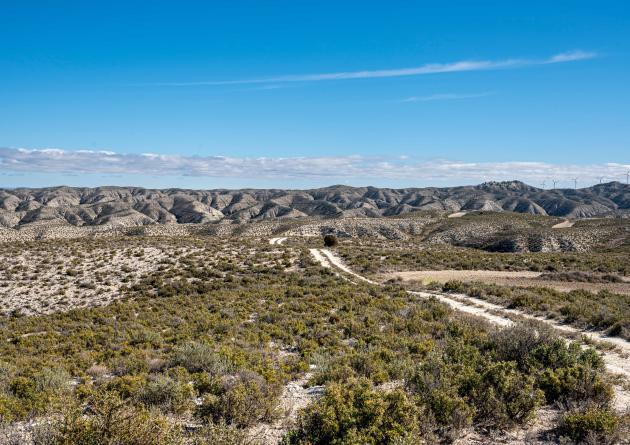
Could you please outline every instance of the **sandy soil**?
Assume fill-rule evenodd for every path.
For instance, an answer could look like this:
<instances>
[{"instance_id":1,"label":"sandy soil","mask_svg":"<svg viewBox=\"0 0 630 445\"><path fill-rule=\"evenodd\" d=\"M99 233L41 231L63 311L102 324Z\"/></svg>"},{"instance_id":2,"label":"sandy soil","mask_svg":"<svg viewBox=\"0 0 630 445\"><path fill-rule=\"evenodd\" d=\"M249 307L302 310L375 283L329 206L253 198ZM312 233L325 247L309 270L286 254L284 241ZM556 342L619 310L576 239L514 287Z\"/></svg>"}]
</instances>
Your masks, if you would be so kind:
<instances>
[{"instance_id":1,"label":"sandy soil","mask_svg":"<svg viewBox=\"0 0 630 445\"><path fill-rule=\"evenodd\" d=\"M568 228L573 227L574 223L574 221L571 221L567 219L567 220L564 221L553 226L552 225L552 229L557 229Z\"/></svg>"},{"instance_id":2,"label":"sandy soil","mask_svg":"<svg viewBox=\"0 0 630 445\"><path fill-rule=\"evenodd\" d=\"M318 386L306 387L313 374L309 372L299 379L288 383L284 388L277 408L282 414L279 419L272 424L260 424L248 431L248 436L256 443L262 443L266 445L275 445L279 443L286 432L292 427L296 420L299 411L307 406L323 394L324 390L324 386Z\"/></svg>"},{"instance_id":3,"label":"sandy soil","mask_svg":"<svg viewBox=\"0 0 630 445\"><path fill-rule=\"evenodd\" d=\"M481 433L474 431L454 441L452 445L479 445L498 444L521 445L546 445L557 444L557 442L550 439L545 439L546 433L553 429L557 422L559 410L549 406L539 408L536 418L528 425L508 431L499 431L495 432Z\"/></svg>"},{"instance_id":4,"label":"sandy soil","mask_svg":"<svg viewBox=\"0 0 630 445\"><path fill-rule=\"evenodd\" d=\"M546 287L565 292L579 289L594 292L605 290L621 294L630 295L630 282L618 283L598 283L542 280L538 278L542 273L529 271L501 271L479 270L428 270L424 271L411 271L395 272L378 275L379 279L383 281L400 278L404 281L419 281L426 285L433 282L442 283L453 280L457 280L465 282L480 282L488 284L492 284L525 287Z\"/></svg>"},{"instance_id":5,"label":"sandy soil","mask_svg":"<svg viewBox=\"0 0 630 445\"><path fill-rule=\"evenodd\" d=\"M322 266L326 268L331 268L332 266L329 261L327 257L322 254L320 251L324 249L318 249L312 248L308 250L310 253L317 262Z\"/></svg>"},{"instance_id":6,"label":"sandy soil","mask_svg":"<svg viewBox=\"0 0 630 445\"><path fill-rule=\"evenodd\" d=\"M426 271L412 271L396 272L384 275L384 278L400 278L406 281L410 280L414 280L434 282L445 282L451 280L481 281L490 279L523 278L535 278L540 276L542 272L518 271L502 271L480 270L428 270Z\"/></svg>"},{"instance_id":7,"label":"sandy soil","mask_svg":"<svg viewBox=\"0 0 630 445\"><path fill-rule=\"evenodd\" d=\"M510 309L476 298L461 294L449 294L407 291L411 294L424 298L434 298L459 311L480 317L493 324L504 327L512 325L514 318L534 320L545 323L559 332L570 336L585 337L591 341L602 342L610 344L616 349L602 352L602 356L609 372L620 375L626 379L630 379L630 360L626 357L630 356L630 342L620 338L606 336L603 332L589 331L583 331L568 325L564 325L552 320L534 316L518 310ZM328 261L328 268L331 264L341 270L370 283L375 283L353 272L344 264L342 260L327 249L310 249L315 259L325 257ZM624 410L630 407L630 391L618 385L616 391L615 408ZM317 250L317 256L312 252Z\"/></svg>"},{"instance_id":8,"label":"sandy soil","mask_svg":"<svg viewBox=\"0 0 630 445\"><path fill-rule=\"evenodd\" d=\"M235 270L256 267L273 267L281 262L286 268L296 267L298 255L290 255L288 259L279 258L278 253L263 245L249 245L234 241L214 239L210 242L203 241L184 243L175 238L157 239L153 238L139 239L125 240L98 240L46 241L23 244L0 250L0 313L9 314L15 311L28 315L45 314L69 310L74 308L106 305L129 294L128 288L148 277L173 269L206 269L221 278L229 264Z\"/></svg>"},{"instance_id":9,"label":"sandy soil","mask_svg":"<svg viewBox=\"0 0 630 445\"><path fill-rule=\"evenodd\" d=\"M101 247L76 253L69 247L61 246L54 250L24 249L18 255L0 254L0 311L7 313L18 309L25 314L42 314L78 307L108 304L120 297L120 288L124 285L132 285L140 280L145 275L154 271L169 258L168 253L161 249L151 246L142 247L114 248Z\"/></svg>"}]
</instances>

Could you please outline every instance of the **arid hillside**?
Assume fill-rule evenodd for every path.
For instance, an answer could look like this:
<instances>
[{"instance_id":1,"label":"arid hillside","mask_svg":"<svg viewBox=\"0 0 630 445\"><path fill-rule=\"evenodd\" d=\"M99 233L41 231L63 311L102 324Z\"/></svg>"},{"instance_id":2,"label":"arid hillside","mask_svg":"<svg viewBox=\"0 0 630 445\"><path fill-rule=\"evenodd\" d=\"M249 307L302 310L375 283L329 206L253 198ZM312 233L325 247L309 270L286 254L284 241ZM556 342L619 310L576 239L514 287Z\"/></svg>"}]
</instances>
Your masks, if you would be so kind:
<instances>
[{"instance_id":1,"label":"arid hillside","mask_svg":"<svg viewBox=\"0 0 630 445\"><path fill-rule=\"evenodd\" d=\"M137 226L157 224L228 222L241 222L276 218L291 219L306 217L358 217L394 216L420 210L433 210L445 212L502 211L573 218L581 218L626 213L630 208L630 186L614 182L576 190L570 189L544 190L517 181L484 183L480 185L445 188L418 188L398 189L338 186L309 190L253 190L187 190L177 189L155 190L132 187L113 187L81 188L61 187L38 189L0 189L0 227L15 228L44 224L48 225L97 226Z\"/></svg>"}]
</instances>

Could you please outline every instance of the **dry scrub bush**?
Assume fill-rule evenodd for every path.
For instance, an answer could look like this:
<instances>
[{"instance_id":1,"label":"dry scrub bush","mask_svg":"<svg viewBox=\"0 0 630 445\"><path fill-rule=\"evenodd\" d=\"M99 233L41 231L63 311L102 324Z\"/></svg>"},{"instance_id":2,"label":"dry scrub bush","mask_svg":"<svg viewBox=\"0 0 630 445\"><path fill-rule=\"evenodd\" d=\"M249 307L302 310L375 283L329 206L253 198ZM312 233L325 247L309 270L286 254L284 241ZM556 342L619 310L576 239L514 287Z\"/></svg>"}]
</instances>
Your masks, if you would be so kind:
<instances>
[{"instance_id":1,"label":"dry scrub bush","mask_svg":"<svg viewBox=\"0 0 630 445\"><path fill-rule=\"evenodd\" d=\"M181 366L185 368L190 372L195 372L204 371L214 375L221 375L228 371L230 367L228 361L223 357L219 355L207 344L195 342L190 342L175 349L171 359L171 366Z\"/></svg>"},{"instance_id":2,"label":"dry scrub bush","mask_svg":"<svg viewBox=\"0 0 630 445\"><path fill-rule=\"evenodd\" d=\"M557 432L562 436L570 438L574 442L579 444L596 445L611 445L621 443L627 439L630 432L630 419L628 415L624 416L620 416L609 409L590 406L586 408L571 410L563 415Z\"/></svg>"},{"instance_id":3,"label":"dry scrub bush","mask_svg":"<svg viewBox=\"0 0 630 445\"><path fill-rule=\"evenodd\" d=\"M39 438L40 442L34 445L179 445L183 445L184 441L179 429L165 418L159 414L131 406L112 393L99 393L90 398L88 405L88 416L84 415L84 410L79 406L72 404L65 407L60 420L54 423L45 436Z\"/></svg>"},{"instance_id":4,"label":"dry scrub bush","mask_svg":"<svg viewBox=\"0 0 630 445\"><path fill-rule=\"evenodd\" d=\"M242 428L251 426L260 421L269 421L273 418L275 405L279 392L279 388L269 384L260 376L252 372L243 372L224 377L214 392L206 395L202 404L198 409L198 415L203 418L215 423L225 422Z\"/></svg>"},{"instance_id":5,"label":"dry scrub bush","mask_svg":"<svg viewBox=\"0 0 630 445\"><path fill-rule=\"evenodd\" d=\"M298 420L298 426L283 439L283 445L296 445L353 444L406 444L417 443L420 431L419 422L421 418L418 410L402 390L386 393L375 391L367 379L351 380L345 385L333 383L328 386L322 400L306 408Z\"/></svg>"}]
</instances>

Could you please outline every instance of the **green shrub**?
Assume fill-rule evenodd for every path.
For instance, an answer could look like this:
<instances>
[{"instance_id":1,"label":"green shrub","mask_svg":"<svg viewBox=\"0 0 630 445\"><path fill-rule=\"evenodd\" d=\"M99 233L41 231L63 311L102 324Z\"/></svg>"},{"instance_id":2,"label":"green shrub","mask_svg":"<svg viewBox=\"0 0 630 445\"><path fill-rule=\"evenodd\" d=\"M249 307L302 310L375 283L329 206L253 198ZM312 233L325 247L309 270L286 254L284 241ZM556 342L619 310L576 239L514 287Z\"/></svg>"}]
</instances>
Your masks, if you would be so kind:
<instances>
[{"instance_id":1,"label":"green shrub","mask_svg":"<svg viewBox=\"0 0 630 445\"><path fill-rule=\"evenodd\" d=\"M462 430L471 425L474 412L474 408L468 405L465 399L458 395L456 387L448 388L443 387L434 389L418 397L422 403L427 406L437 424L437 431L439 435L452 439L457 438Z\"/></svg>"},{"instance_id":2,"label":"green shrub","mask_svg":"<svg viewBox=\"0 0 630 445\"><path fill-rule=\"evenodd\" d=\"M163 412L176 413L180 413L186 411L190 406L192 395L192 389L190 385L181 383L169 377L159 375L150 378L144 387L139 391L138 398L146 407L159 407Z\"/></svg>"},{"instance_id":3,"label":"green shrub","mask_svg":"<svg viewBox=\"0 0 630 445\"><path fill-rule=\"evenodd\" d=\"M251 372L242 372L231 376L225 376L217 393L205 395L203 403L198 409L198 416L216 423L222 422L244 428L263 420L271 420L274 414L274 410L280 389L269 384L258 374Z\"/></svg>"},{"instance_id":4,"label":"green shrub","mask_svg":"<svg viewBox=\"0 0 630 445\"><path fill-rule=\"evenodd\" d=\"M297 427L286 435L282 443L286 445L362 444L386 444L410 442L418 432L418 410L403 391L399 390L388 393L374 391L371 383L366 379L359 379L343 384L331 383L326 389L324 396L319 401L308 406L300 415Z\"/></svg>"},{"instance_id":5,"label":"green shrub","mask_svg":"<svg viewBox=\"0 0 630 445\"><path fill-rule=\"evenodd\" d=\"M11 381L14 377L18 369L13 365L9 363L3 362L5 361L0 361L0 394L9 391L9 386Z\"/></svg>"},{"instance_id":6,"label":"green shrub","mask_svg":"<svg viewBox=\"0 0 630 445\"><path fill-rule=\"evenodd\" d=\"M135 407L111 393L99 393L90 399L88 415L83 415L83 409L79 406L70 406L66 407L61 419L53 424L53 430L49 431L46 444L53 445L183 445L183 438L179 429L165 418L160 415Z\"/></svg>"},{"instance_id":7,"label":"green shrub","mask_svg":"<svg viewBox=\"0 0 630 445\"><path fill-rule=\"evenodd\" d=\"M181 366L185 368L190 372L195 372L204 371L216 375L221 375L229 370L229 364L226 359L215 352L212 347L204 343L190 342L175 348L171 360L172 366Z\"/></svg>"},{"instance_id":8,"label":"green shrub","mask_svg":"<svg viewBox=\"0 0 630 445\"><path fill-rule=\"evenodd\" d=\"M28 410L17 398L6 395L0 394L0 424L12 422L25 416L28 414Z\"/></svg>"},{"instance_id":9,"label":"green shrub","mask_svg":"<svg viewBox=\"0 0 630 445\"><path fill-rule=\"evenodd\" d=\"M498 331L491 336L491 341L495 349L498 360L505 361L515 361L519 369L523 371L527 369L531 354L542 345L546 345L553 341L554 335L548 326L542 324L518 323L512 326L502 329ZM563 341L559 342L564 345Z\"/></svg>"},{"instance_id":10,"label":"green shrub","mask_svg":"<svg viewBox=\"0 0 630 445\"><path fill-rule=\"evenodd\" d=\"M608 406L614 395L612 385L604 380L602 375L587 365L578 364L567 368L551 369L545 369L541 374L539 378L539 387L544 391L547 402L552 403L556 401L571 402L590 402L602 406Z\"/></svg>"},{"instance_id":11,"label":"green shrub","mask_svg":"<svg viewBox=\"0 0 630 445\"><path fill-rule=\"evenodd\" d=\"M34 400L37 396L37 390L35 382L31 379L24 376L15 377L10 383L9 388L10 392L16 397L20 399L29 400Z\"/></svg>"},{"instance_id":12,"label":"green shrub","mask_svg":"<svg viewBox=\"0 0 630 445\"><path fill-rule=\"evenodd\" d=\"M546 384L548 393L574 393L595 403L600 391L587 388L567 370L579 366L590 369L592 381L601 381L604 371L597 354L555 339L544 340L527 326L494 335L490 325L460 315L443 304L408 294L396 283L381 287L347 283L331 273L312 266L307 248L288 246L286 255L299 270L280 274L272 248L263 240L186 237L89 241L104 249L109 243L132 244L128 257L132 259L137 247L149 244L158 249L175 245L176 250L138 282L120 290L122 299L108 305L37 316L3 317L0 325L0 351L0 419L11 422L44 415L46 419L65 419L63 445L87 443L98 434L106 438L100 443L120 445L140 442L131 430L147 437L146 443L155 443L154 435L170 431L198 444L237 443L250 425L272 420L281 385L300 378L311 364L317 365L313 382L340 389L341 395L312 406L312 415L299 424L294 435L297 443L313 442L320 426L340 443L439 443L451 439L469 426L490 429L526 419L537 388ZM445 263L460 267L481 263L472 252L462 250L464 259L432 249L414 252L407 260L390 248L383 262L366 259L357 242L350 240L342 255L357 258L368 269L377 270L381 264L399 265L419 260L429 267ZM579 305L593 294L557 294L535 290L519 291L473 284L480 297L505 301L523 293L540 310L557 310L561 298L574 298ZM191 390L204 401L197 413L203 423L212 423L202 434L161 425L166 413L177 422L187 419ZM591 319L605 324L626 310L616 295L598 294L596 307L607 307ZM105 391L124 405L112 412L122 434L103 433L103 411L98 412ZM516 269L543 261L537 256L483 256L495 268ZM59 416L54 409L61 398L79 414ZM64 381L69 376L79 376L79 383L66 392ZM405 389L386 392L393 380L407 382ZM86 241L66 242L77 250L89 252ZM358 389L357 378L364 378L368 388ZM160 298L160 289L170 289L170 298ZM522 389L515 382L520 379L525 383ZM584 400L569 406L584 406Z\"/></svg>"},{"instance_id":13,"label":"green shrub","mask_svg":"<svg viewBox=\"0 0 630 445\"><path fill-rule=\"evenodd\" d=\"M586 441L590 444L599 444L603 445L616 443L619 438L617 434L620 424L620 419L614 412L609 409L602 409L591 406L585 409L570 411L562 417L559 429L559 433L563 436L567 436L576 442L581 443Z\"/></svg>"},{"instance_id":14,"label":"green shrub","mask_svg":"<svg viewBox=\"0 0 630 445\"><path fill-rule=\"evenodd\" d=\"M127 355L116 356L111 362L112 373L117 376L121 376L148 371L148 366L146 360L139 351L134 351L134 353Z\"/></svg>"},{"instance_id":15,"label":"green shrub","mask_svg":"<svg viewBox=\"0 0 630 445\"><path fill-rule=\"evenodd\" d=\"M351 360L351 366L359 376L367 377L375 384L379 384L383 383L387 380L388 376L386 368L386 364L381 358L376 356L373 354L362 353L354 356Z\"/></svg>"},{"instance_id":16,"label":"green shrub","mask_svg":"<svg viewBox=\"0 0 630 445\"><path fill-rule=\"evenodd\" d=\"M465 291L465 287L463 282L456 280L452 280L448 281L442 285L442 290L445 292L461 293Z\"/></svg>"},{"instance_id":17,"label":"green shrub","mask_svg":"<svg viewBox=\"0 0 630 445\"><path fill-rule=\"evenodd\" d=\"M543 392L535 388L534 378L517 371L515 362L500 362L489 366L472 392L473 405L476 409L475 418L475 423L487 425L495 428L525 423L533 417L537 408L544 400Z\"/></svg>"},{"instance_id":18,"label":"green shrub","mask_svg":"<svg viewBox=\"0 0 630 445\"><path fill-rule=\"evenodd\" d=\"M559 338L555 338L550 342L542 343L532 351L527 363L530 368L537 369L554 369L570 367L579 364L584 365L596 370L604 370L604 364L603 360L594 349L590 349L583 350L578 343L571 343Z\"/></svg>"},{"instance_id":19,"label":"green shrub","mask_svg":"<svg viewBox=\"0 0 630 445\"><path fill-rule=\"evenodd\" d=\"M138 394L145 383L145 376L141 375L135 375L133 376L129 376L115 377L108 381L104 386L104 388L124 399L136 398Z\"/></svg>"},{"instance_id":20,"label":"green shrub","mask_svg":"<svg viewBox=\"0 0 630 445\"><path fill-rule=\"evenodd\" d=\"M35 384L37 392L48 392L55 393L66 392L70 390L70 383L71 377L69 373L63 369L47 368L43 368L40 372L35 375Z\"/></svg>"}]
</instances>

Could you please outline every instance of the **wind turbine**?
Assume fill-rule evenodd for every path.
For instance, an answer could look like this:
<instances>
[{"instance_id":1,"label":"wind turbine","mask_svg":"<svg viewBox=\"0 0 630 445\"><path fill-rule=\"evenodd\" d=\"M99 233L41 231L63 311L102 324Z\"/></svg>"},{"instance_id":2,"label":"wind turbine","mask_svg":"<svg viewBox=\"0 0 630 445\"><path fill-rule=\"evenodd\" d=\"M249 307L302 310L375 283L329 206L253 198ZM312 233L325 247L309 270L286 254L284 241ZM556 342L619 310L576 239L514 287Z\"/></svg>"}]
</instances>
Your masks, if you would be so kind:
<instances>
[{"instance_id":1,"label":"wind turbine","mask_svg":"<svg viewBox=\"0 0 630 445\"><path fill-rule=\"evenodd\" d=\"M546 180L543 180L542 183L542 188L545 189Z\"/></svg>"},{"instance_id":2,"label":"wind turbine","mask_svg":"<svg viewBox=\"0 0 630 445\"><path fill-rule=\"evenodd\" d=\"M600 176L599 179L599 180L600 185L605 177L604 176Z\"/></svg>"},{"instance_id":3,"label":"wind turbine","mask_svg":"<svg viewBox=\"0 0 630 445\"><path fill-rule=\"evenodd\" d=\"M630 183L629 182L630 176L630 171L629 169L626 173L626 184Z\"/></svg>"},{"instance_id":4,"label":"wind turbine","mask_svg":"<svg viewBox=\"0 0 630 445\"><path fill-rule=\"evenodd\" d=\"M559 181L554 179L552 180L553 184L553 188L554 190L556 189L556 185Z\"/></svg>"},{"instance_id":5,"label":"wind turbine","mask_svg":"<svg viewBox=\"0 0 630 445\"><path fill-rule=\"evenodd\" d=\"M573 179L574 183L574 189L577 189L577 184L578 178L575 178Z\"/></svg>"}]
</instances>

